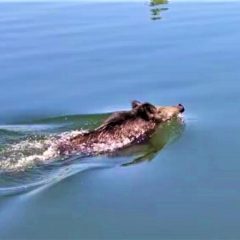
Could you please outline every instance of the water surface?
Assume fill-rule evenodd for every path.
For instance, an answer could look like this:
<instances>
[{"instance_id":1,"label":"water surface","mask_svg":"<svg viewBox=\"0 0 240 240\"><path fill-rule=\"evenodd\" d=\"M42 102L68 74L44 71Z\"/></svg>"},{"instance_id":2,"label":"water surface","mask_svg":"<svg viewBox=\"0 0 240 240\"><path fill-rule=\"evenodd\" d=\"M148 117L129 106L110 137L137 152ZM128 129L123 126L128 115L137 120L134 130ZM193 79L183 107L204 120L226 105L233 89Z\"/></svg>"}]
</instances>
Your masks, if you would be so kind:
<instances>
[{"instance_id":1,"label":"water surface","mask_svg":"<svg viewBox=\"0 0 240 240\"><path fill-rule=\"evenodd\" d=\"M238 2L205 3L187 2L150 6L146 3L0 3L0 84L0 149L25 141L37 143L65 132L70 133L75 130L92 128L100 124L108 112L129 108L131 100L136 99L163 105L184 104L186 111L185 118L186 126L181 136L163 146L150 160L121 167L121 163L133 159L133 155L110 158L104 156L72 162L66 165L59 161L44 165L35 164L26 170L14 174L1 173L0 187L7 193L7 187L21 187L28 183L40 183L41 187L35 185L23 193L0 196L0 239L221 239L239 238L239 170L239 108L239 54L240 50L239 15L240 6ZM167 129L167 140L178 134ZM49 178L53 184L47 185Z\"/></svg>"}]
</instances>

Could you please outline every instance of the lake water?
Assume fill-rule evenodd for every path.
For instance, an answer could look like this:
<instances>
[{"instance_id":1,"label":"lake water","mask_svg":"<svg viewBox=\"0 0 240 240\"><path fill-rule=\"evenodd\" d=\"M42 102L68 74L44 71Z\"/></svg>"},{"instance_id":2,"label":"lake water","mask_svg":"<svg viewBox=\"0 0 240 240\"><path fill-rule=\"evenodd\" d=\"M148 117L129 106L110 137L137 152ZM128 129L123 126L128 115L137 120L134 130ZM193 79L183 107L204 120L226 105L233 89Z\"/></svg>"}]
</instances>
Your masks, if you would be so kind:
<instances>
[{"instance_id":1,"label":"lake water","mask_svg":"<svg viewBox=\"0 0 240 240\"><path fill-rule=\"evenodd\" d=\"M240 78L240 43L239 21L240 2L186 2L152 6L145 2L127 3L0 3L0 104L0 239L192 239L239 239L240 202L240 165L239 156ZM68 161L51 158L48 162L43 154L48 143L55 141L56 135L73 134L76 130L92 128L100 124L108 112L130 108L130 101L135 99L162 105L173 105L181 103L185 106L185 127L172 123L162 128L156 138L136 152L112 158L103 156L81 159L77 157ZM138 155L143 156L139 164L131 164ZM150 144L155 149L149 157Z\"/></svg>"}]
</instances>

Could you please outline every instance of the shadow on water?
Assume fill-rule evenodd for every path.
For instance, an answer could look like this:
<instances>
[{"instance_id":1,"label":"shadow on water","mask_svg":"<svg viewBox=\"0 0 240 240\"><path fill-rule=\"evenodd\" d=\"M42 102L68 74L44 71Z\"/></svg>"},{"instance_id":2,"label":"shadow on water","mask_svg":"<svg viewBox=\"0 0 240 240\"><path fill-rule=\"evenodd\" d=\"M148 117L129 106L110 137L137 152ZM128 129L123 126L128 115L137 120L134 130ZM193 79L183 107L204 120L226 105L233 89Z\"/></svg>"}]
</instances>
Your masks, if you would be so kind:
<instances>
[{"instance_id":1,"label":"shadow on water","mask_svg":"<svg viewBox=\"0 0 240 240\"><path fill-rule=\"evenodd\" d=\"M161 13L164 11L168 10L168 7L167 9L166 4L168 4L168 0L151 0L149 6L150 4L151 19L154 20L160 20L161 18Z\"/></svg>"},{"instance_id":2,"label":"shadow on water","mask_svg":"<svg viewBox=\"0 0 240 240\"><path fill-rule=\"evenodd\" d=\"M32 121L31 124L27 122L13 125L0 125L0 195L4 196L29 191L41 187L53 184L75 174L86 170L121 166L125 167L152 160L165 146L178 138L184 129L184 125L180 119L175 119L161 125L147 142L129 147L110 155L88 156L83 156L79 154L64 157L57 154L54 147L57 140L61 137L71 137L80 131L97 127L109 114L95 114L91 115L81 115L63 116Z\"/></svg>"}]
</instances>

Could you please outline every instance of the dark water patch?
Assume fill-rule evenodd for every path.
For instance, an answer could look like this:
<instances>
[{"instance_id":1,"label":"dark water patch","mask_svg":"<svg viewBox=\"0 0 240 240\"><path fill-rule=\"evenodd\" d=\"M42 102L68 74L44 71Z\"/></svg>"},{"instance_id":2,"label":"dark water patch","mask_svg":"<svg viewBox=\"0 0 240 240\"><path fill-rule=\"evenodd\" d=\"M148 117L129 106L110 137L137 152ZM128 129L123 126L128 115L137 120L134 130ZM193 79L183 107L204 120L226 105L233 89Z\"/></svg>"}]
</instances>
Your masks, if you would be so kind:
<instances>
[{"instance_id":1,"label":"dark water patch","mask_svg":"<svg viewBox=\"0 0 240 240\"><path fill-rule=\"evenodd\" d=\"M2 127L0 129L0 136L7 136L5 135L10 136L17 136L22 134L16 131L4 129L1 129Z\"/></svg>"},{"instance_id":2,"label":"dark water patch","mask_svg":"<svg viewBox=\"0 0 240 240\"><path fill-rule=\"evenodd\" d=\"M27 124L30 123L34 125L37 124L48 124L46 125L53 124L61 124L66 124L73 125L73 128L79 127L84 128L85 124L89 130L89 126L94 127L97 125L99 125L104 119L108 117L110 113L105 113L107 114L98 114L78 115L70 115L53 117L47 118L30 120L28 119L22 122L23 124Z\"/></svg>"},{"instance_id":3,"label":"dark water patch","mask_svg":"<svg viewBox=\"0 0 240 240\"><path fill-rule=\"evenodd\" d=\"M24 137L25 135L25 134L16 130L4 129L3 130L1 126L0 127L0 153L3 148L4 144L7 144L12 143Z\"/></svg>"}]
</instances>

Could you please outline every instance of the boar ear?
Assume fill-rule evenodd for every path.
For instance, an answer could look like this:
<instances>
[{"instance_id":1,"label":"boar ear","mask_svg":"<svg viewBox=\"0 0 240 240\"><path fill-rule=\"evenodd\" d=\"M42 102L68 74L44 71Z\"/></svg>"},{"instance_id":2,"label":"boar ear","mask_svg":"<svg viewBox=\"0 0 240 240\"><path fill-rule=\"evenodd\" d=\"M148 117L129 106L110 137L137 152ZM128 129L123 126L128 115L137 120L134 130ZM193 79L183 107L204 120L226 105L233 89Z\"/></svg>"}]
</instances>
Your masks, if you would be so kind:
<instances>
[{"instance_id":1,"label":"boar ear","mask_svg":"<svg viewBox=\"0 0 240 240\"><path fill-rule=\"evenodd\" d=\"M132 108L135 108L141 105L141 102L137 101L138 100L133 100L131 106L132 104Z\"/></svg>"}]
</instances>

